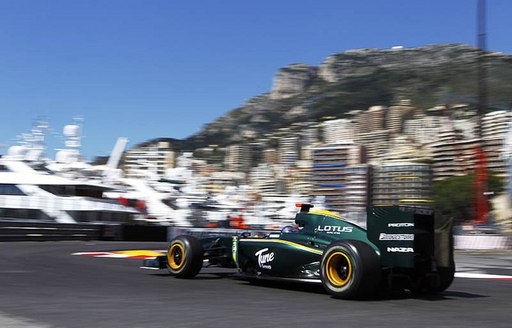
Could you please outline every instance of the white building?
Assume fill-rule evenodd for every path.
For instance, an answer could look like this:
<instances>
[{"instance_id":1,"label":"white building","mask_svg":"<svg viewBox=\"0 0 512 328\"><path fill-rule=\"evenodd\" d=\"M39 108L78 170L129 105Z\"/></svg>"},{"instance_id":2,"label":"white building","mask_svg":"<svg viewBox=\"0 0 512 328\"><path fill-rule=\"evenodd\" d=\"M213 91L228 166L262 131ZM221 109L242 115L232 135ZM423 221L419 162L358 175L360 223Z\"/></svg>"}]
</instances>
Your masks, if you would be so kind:
<instances>
[{"instance_id":1,"label":"white building","mask_svg":"<svg viewBox=\"0 0 512 328\"><path fill-rule=\"evenodd\" d=\"M323 121L323 129L324 143L330 144L344 142L353 140L355 136L355 132L354 125L350 120L346 119L337 119L333 120Z\"/></svg>"},{"instance_id":2,"label":"white building","mask_svg":"<svg viewBox=\"0 0 512 328\"><path fill-rule=\"evenodd\" d=\"M133 178L142 178L151 175L164 176L166 169L171 168L175 166L175 159L176 153L171 147L171 143L167 141L158 141L145 143L134 147L126 152L124 160L124 169L126 177Z\"/></svg>"},{"instance_id":3,"label":"white building","mask_svg":"<svg viewBox=\"0 0 512 328\"><path fill-rule=\"evenodd\" d=\"M234 144L226 147L226 151L225 162L226 168L231 171L247 172L250 170L252 161L251 158L251 154L249 145L243 144Z\"/></svg>"}]
</instances>

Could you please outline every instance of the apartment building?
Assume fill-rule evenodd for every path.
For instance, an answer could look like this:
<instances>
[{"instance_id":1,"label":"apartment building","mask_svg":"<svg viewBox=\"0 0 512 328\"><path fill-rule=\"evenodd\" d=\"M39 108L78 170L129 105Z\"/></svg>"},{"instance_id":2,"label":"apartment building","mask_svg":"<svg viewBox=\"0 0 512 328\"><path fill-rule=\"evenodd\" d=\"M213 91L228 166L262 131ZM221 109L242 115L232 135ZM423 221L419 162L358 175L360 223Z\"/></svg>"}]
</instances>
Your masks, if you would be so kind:
<instances>
[{"instance_id":1,"label":"apartment building","mask_svg":"<svg viewBox=\"0 0 512 328\"><path fill-rule=\"evenodd\" d=\"M386 116L388 108L383 106L372 106L366 111L356 112L355 119L354 128L357 133L369 133L380 130L384 130L386 127Z\"/></svg>"},{"instance_id":2,"label":"apartment building","mask_svg":"<svg viewBox=\"0 0 512 328\"><path fill-rule=\"evenodd\" d=\"M356 143L364 146L366 151L367 159L368 163L376 163L380 160L386 157L389 152L389 144L391 137L389 131L385 130L377 130L372 132L366 133L361 133L357 134L355 141Z\"/></svg>"},{"instance_id":3,"label":"apartment building","mask_svg":"<svg viewBox=\"0 0 512 328\"><path fill-rule=\"evenodd\" d=\"M430 164L425 164L410 162L396 162L379 166L375 166L373 170L372 198L371 205L403 205L419 207L429 207L432 202L431 188L432 178L432 170Z\"/></svg>"},{"instance_id":4,"label":"apartment building","mask_svg":"<svg viewBox=\"0 0 512 328\"><path fill-rule=\"evenodd\" d=\"M249 183L251 187L256 193L260 194L267 194L274 193L283 192L283 183L279 178L279 172L276 171L277 165L273 165L262 163L252 169L249 175Z\"/></svg>"},{"instance_id":5,"label":"apartment building","mask_svg":"<svg viewBox=\"0 0 512 328\"><path fill-rule=\"evenodd\" d=\"M403 123L407 117L414 114L415 108L411 104L411 100L401 100L398 105L390 106L387 111L386 120L386 129L392 134L398 134L403 132Z\"/></svg>"},{"instance_id":6,"label":"apartment building","mask_svg":"<svg viewBox=\"0 0 512 328\"><path fill-rule=\"evenodd\" d=\"M308 160L301 160L297 162L295 167L291 168L286 171L285 179L286 185L286 191L290 193L302 195L310 195L312 188L311 183L312 161Z\"/></svg>"},{"instance_id":7,"label":"apartment building","mask_svg":"<svg viewBox=\"0 0 512 328\"><path fill-rule=\"evenodd\" d=\"M280 164L285 165L290 167L294 166L297 161L300 159L299 136L295 136L291 135L293 136L288 136L280 138L278 142L278 149Z\"/></svg>"},{"instance_id":8,"label":"apartment building","mask_svg":"<svg viewBox=\"0 0 512 328\"><path fill-rule=\"evenodd\" d=\"M328 144L313 148L313 164L311 177L312 187L312 196L321 196L325 197L326 207L334 211L343 212L351 203L346 198L346 188L348 181L349 183L346 168L351 165L361 164L365 158L363 147L352 142Z\"/></svg>"},{"instance_id":9,"label":"apartment building","mask_svg":"<svg viewBox=\"0 0 512 328\"><path fill-rule=\"evenodd\" d=\"M487 156L487 165L489 170L500 176L507 176L507 164L503 156L505 140L511 123L512 123L512 115L507 111L494 111L482 116L481 122L482 126L482 138L483 148Z\"/></svg>"},{"instance_id":10,"label":"apartment building","mask_svg":"<svg viewBox=\"0 0 512 328\"><path fill-rule=\"evenodd\" d=\"M428 116L424 116L416 117L417 118L406 120L404 123L404 134L408 136L413 139L415 143L420 144L427 144L432 143L438 140L438 136L443 127L450 124L449 118L444 116Z\"/></svg>"},{"instance_id":11,"label":"apartment building","mask_svg":"<svg viewBox=\"0 0 512 328\"><path fill-rule=\"evenodd\" d=\"M124 156L124 163L123 167L126 176L132 178L143 178L152 175L156 175L162 177L165 175L165 170L175 166L176 154L175 150L173 150L171 142L155 140L142 144L138 145L126 152Z\"/></svg>"},{"instance_id":12,"label":"apartment building","mask_svg":"<svg viewBox=\"0 0 512 328\"><path fill-rule=\"evenodd\" d=\"M251 163L252 165L250 146L246 144L234 144L226 147L225 164L226 168L230 171L241 172L249 172L251 168Z\"/></svg>"},{"instance_id":13,"label":"apartment building","mask_svg":"<svg viewBox=\"0 0 512 328\"><path fill-rule=\"evenodd\" d=\"M278 151L274 148L269 148L267 149L263 149L262 153L262 157L263 163L268 164L278 164L279 162L279 156Z\"/></svg>"},{"instance_id":14,"label":"apartment building","mask_svg":"<svg viewBox=\"0 0 512 328\"><path fill-rule=\"evenodd\" d=\"M350 120L346 119L337 119L333 120L328 120L323 122L323 131L324 143L330 144L335 143L354 140L355 136L355 126Z\"/></svg>"},{"instance_id":15,"label":"apartment building","mask_svg":"<svg viewBox=\"0 0 512 328\"><path fill-rule=\"evenodd\" d=\"M474 170L476 166L476 147L480 144L478 139L463 139L460 134L453 130L445 130L439 134L439 140L431 145L432 149L432 162L433 180L440 180L454 176L463 175L468 174Z\"/></svg>"},{"instance_id":16,"label":"apartment building","mask_svg":"<svg viewBox=\"0 0 512 328\"><path fill-rule=\"evenodd\" d=\"M348 165L345 169L346 179L345 196L345 200L347 204L344 210L345 213L366 213L366 209L369 204L371 193L370 184L372 177L372 166L365 164Z\"/></svg>"},{"instance_id":17,"label":"apartment building","mask_svg":"<svg viewBox=\"0 0 512 328\"><path fill-rule=\"evenodd\" d=\"M385 157L380 159L379 163L386 163L390 161L427 161L431 158L430 149L421 144L415 142L414 139L405 134L401 134L394 137L390 140L388 153Z\"/></svg>"}]
</instances>

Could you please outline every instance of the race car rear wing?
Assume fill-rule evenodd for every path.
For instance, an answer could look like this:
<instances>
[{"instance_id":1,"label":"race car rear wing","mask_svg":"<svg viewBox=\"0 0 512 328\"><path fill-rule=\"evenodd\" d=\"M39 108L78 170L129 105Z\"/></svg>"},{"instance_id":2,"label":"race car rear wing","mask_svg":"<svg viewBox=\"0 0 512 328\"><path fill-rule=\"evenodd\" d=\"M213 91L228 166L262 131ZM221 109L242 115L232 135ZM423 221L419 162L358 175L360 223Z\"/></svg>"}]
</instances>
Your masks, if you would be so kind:
<instances>
[{"instance_id":1,"label":"race car rear wing","mask_svg":"<svg viewBox=\"0 0 512 328\"><path fill-rule=\"evenodd\" d=\"M398 206L370 206L367 213L367 238L378 247L381 253L381 266L388 267L415 268L429 266L431 270L435 270L434 266L442 266L447 267L453 262L453 243L451 221L437 227L433 209Z\"/></svg>"}]
</instances>

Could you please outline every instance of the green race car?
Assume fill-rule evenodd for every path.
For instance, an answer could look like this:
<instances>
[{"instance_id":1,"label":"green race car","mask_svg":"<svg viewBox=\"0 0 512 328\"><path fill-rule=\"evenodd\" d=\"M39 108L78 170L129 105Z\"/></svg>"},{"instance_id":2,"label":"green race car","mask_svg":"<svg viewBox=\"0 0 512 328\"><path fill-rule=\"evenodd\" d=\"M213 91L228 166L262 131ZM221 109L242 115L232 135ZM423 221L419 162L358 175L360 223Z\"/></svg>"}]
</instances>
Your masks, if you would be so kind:
<instances>
[{"instance_id":1,"label":"green race car","mask_svg":"<svg viewBox=\"0 0 512 328\"><path fill-rule=\"evenodd\" d=\"M264 279L280 279L307 282L321 283L329 294L337 298L362 298L370 296L380 288L408 289L418 292L438 293L448 288L453 280L455 269L453 257L453 240L450 222L436 228L433 211L428 209L396 206L374 206L367 209L367 230L349 222L331 212L311 210L312 205L302 204L295 220L296 226L287 226L280 232L251 237L247 232L231 236L211 236L201 239L188 235L181 235L171 240L166 255L145 261L145 267L166 268L177 278L192 278L199 273L204 264L237 268L241 274L251 280Z\"/></svg>"}]
</instances>

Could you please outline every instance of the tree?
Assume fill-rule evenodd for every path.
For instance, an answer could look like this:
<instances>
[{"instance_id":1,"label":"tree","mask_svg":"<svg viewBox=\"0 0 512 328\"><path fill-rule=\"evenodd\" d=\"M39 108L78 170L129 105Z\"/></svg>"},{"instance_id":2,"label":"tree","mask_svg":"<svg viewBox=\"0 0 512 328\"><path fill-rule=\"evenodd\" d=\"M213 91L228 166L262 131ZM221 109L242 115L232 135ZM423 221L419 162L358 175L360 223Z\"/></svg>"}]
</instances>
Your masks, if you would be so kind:
<instances>
[{"instance_id":1,"label":"tree","mask_svg":"<svg viewBox=\"0 0 512 328\"><path fill-rule=\"evenodd\" d=\"M437 213L446 219L454 219L454 223L462 223L474 219L475 213L475 190L474 188L475 174L451 177L435 183L432 188L433 192L433 202ZM503 179L490 173L488 183L488 192L495 194L503 191L504 185Z\"/></svg>"}]
</instances>

